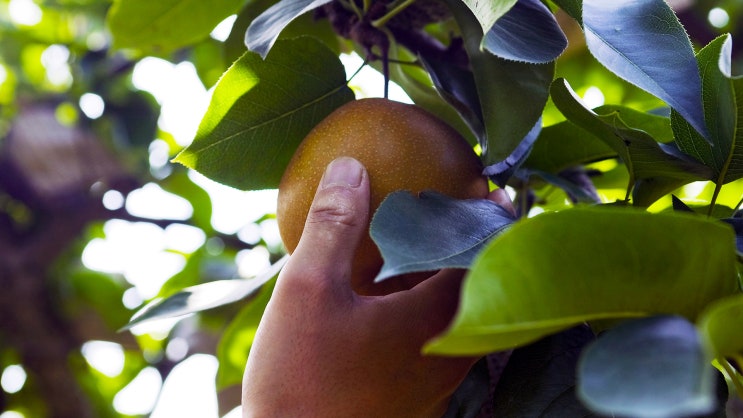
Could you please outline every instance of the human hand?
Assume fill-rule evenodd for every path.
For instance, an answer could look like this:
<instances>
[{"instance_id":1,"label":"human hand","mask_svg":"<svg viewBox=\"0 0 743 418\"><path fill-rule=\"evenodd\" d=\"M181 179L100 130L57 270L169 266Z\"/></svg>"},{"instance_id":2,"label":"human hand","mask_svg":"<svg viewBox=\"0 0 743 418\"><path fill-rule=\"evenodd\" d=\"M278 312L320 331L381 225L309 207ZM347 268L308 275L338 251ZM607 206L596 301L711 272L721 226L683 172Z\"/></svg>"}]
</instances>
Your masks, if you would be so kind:
<instances>
[{"instance_id":1,"label":"human hand","mask_svg":"<svg viewBox=\"0 0 743 418\"><path fill-rule=\"evenodd\" d=\"M356 245L367 231L369 211L369 180L365 169L353 158L340 158L329 165L318 189L301 239L297 248L279 276L274 292L257 332L247 365L243 385L243 417L440 417L446 411L449 399L476 359L428 356L420 354L425 342L444 330L456 311L463 271L443 270L410 289L381 296L360 296L352 290L350 277L351 265ZM504 198L498 194L493 200Z\"/></svg>"}]
</instances>

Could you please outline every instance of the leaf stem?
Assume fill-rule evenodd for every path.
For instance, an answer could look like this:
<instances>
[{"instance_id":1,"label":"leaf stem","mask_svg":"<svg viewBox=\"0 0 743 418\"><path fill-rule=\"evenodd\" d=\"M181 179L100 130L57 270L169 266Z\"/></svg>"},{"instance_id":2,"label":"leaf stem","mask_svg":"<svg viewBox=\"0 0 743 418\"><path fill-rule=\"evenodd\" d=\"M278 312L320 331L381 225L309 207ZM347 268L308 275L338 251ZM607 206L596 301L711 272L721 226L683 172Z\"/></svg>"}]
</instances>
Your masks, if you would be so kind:
<instances>
[{"instance_id":1,"label":"leaf stem","mask_svg":"<svg viewBox=\"0 0 743 418\"><path fill-rule=\"evenodd\" d=\"M348 78L347 83L348 84L354 78L355 78L366 65L368 65L368 59L365 59L364 61L356 71Z\"/></svg>"},{"instance_id":2,"label":"leaf stem","mask_svg":"<svg viewBox=\"0 0 743 418\"><path fill-rule=\"evenodd\" d=\"M710 203L707 213L707 217L711 217L718 197L722 187L722 181L715 183L715 188Z\"/></svg>"},{"instance_id":3,"label":"leaf stem","mask_svg":"<svg viewBox=\"0 0 743 418\"><path fill-rule=\"evenodd\" d=\"M390 20L409 6L415 2L415 0L406 0L401 3L395 7L386 14L378 19L377 19L370 23L373 27L378 28L383 27Z\"/></svg>"},{"instance_id":4,"label":"leaf stem","mask_svg":"<svg viewBox=\"0 0 743 418\"><path fill-rule=\"evenodd\" d=\"M344 1L342 0L341 3L342 4L346 5L345 9L349 9L351 10L356 14L359 19L363 19L364 13L360 10L359 9L355 3L355 1L353 0Z\"/></svg>"},{"instance_id":5,"label":"leaf stem","mask_svg":"<svg viewBox=\"0 0 743 418\"><path fill-rule=\"evenodd\" d=\"M733 383L734 387L735 387L739 397L743 398L743 383L741 380L741 376L729 363L727 359L723 358L718 360L720 365Z\"/></svg>"}]
</instances>

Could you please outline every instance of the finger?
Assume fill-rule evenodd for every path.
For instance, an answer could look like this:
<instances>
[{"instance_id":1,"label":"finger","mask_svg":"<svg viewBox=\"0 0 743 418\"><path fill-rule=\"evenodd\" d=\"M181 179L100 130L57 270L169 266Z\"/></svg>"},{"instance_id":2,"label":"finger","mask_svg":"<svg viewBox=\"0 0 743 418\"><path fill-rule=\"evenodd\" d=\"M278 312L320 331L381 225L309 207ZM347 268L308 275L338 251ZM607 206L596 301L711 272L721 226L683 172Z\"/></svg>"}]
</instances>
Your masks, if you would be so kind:
<instances>
[{"instance_id":1,"label":"finger","mask_svg":"<svg viewBox=\"0 0 743 418\"><path fill-rule=\"evenodd\" d=\"M392 302L400 310L396 313L403 318L412 335L416 335L422 343L444 331L450 324L457 310L459 303L460 290L465 271L458 269L444 269L427 279L408 291L400 292L389 296L398 299Z\"/></svg>"},{"instance_id":2,"label":"finger","mask_svg":"<svg viewBox=\"0 0 743 418\"><path fill-rule=\"evenodd\" d=\"M507 192L503 189L498 188L494 190L488 194L487 199L492 201L507 210L516 217L516 212L513 206L512 200L510 198Z\"/></svg>"},{"instance_id":3,"label":"finger","mask_svg":"<svg viewBox=\"0 0 743 418\"><path fill-rule=\"evenodd\" d=\"M368 175L364 167L354 158L340 157L329 164L321 180L307 218L304 230L290 263L311 270L303 272L347 283L355 250L362 237L367 231L369 211L369 184Z\"/></svg>"}]
</instances>

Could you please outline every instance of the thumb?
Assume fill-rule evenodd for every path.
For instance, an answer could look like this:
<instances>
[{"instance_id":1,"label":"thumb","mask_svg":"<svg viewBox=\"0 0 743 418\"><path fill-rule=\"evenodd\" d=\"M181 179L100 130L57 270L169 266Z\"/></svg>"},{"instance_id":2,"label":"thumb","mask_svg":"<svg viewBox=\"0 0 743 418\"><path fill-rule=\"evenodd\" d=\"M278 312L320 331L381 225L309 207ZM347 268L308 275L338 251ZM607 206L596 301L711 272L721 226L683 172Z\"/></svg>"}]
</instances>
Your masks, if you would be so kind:
<instances>
[{"instance_id":1,"label":"thumb","mask_svg":"<svg viewBox=\"0 0 743 418\"><path fill-rule=\"evenodd\" d=\"M367 231L369 211L369 179L365 168L355 158L341 157L331 162L324 173L309 211L302 236L292 257L297 266L312 267L313 273L347 282L355 250L359 242Z\"/></svg>"}]
</instances>

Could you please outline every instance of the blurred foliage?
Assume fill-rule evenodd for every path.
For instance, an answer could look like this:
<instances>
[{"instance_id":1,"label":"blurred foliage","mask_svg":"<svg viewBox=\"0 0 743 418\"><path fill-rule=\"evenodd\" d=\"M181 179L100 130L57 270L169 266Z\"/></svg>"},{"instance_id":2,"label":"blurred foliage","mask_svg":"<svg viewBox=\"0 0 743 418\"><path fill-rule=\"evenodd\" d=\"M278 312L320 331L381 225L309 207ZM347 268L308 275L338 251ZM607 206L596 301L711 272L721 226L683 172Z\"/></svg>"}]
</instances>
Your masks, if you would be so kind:
<instances>
[{"instance_id":1,"label":"blurred foliage","mask_svg":"<svg viewBox=\"0 0 743 418\"><path fill-rule=\"evenodd\" d=\"M171 133L159 128L160 105L151 93L136 88L131 78L136 64L149 55L174 63L192 63L205 88L212 88L231 64L245 53L244 37L248 24L276 1L225 0L220 2L103 0L0 0L0 150L7 141L15 119L28 107L40 103L53 103L59 123L93 132L98 141L125 169L130 185L122 188L112 184L95 185L105 190L94 190L97 204L105 191L118 190L123 194L151 182L188 201L194 212L188 220L139 218L123 208L103 211L89 218L70 241L60 241L65 250L41 272L43 286L57 320L71 330L69 362L64 366L74 374L76 382L55 382L59 385L80 386L93 417L125 417L113 407L115 396L146 367L155 367L164 379L184 357L169 357L165 348L176 338L189 342L188 355L202 352L219 356L220 364L217 382L222 391L238 385L255 329L271 290L269 285L244 302L196 314L163 332L116 333L144 303L172 296L186 287L239 277L237 257L252 248L263 247L275 263L283 252L259 233L253 241L238 233L221 233L213 227L214 212L210 195L195 182L185 167L169 163L152 163L155 147L166 144L168 160L183 150ZM161 229L173 224L187 224L205 233L203 246L181 255L185 261L183 268L166 282L151 299L138 303L135 289L123 274L92 271L82 263L82 254L90 241L107 238L106 220L152 223ZM581 98L592 94L603 103L651 112L666 105L660 100L622 80L597 62L587 49L581 28L562 11L556 13L570 46L555 62L555 77L565 78ZM677 13L698 50L720 34L731 33L739 44L743 43L743 4L738 0L697 0L678 7ZM601 144L576 156L595 186L598 197L606 204L625 199L629 178L626 170ZM0 188L0 238L20 241L37 232L42 236L51 216ZM532 176L511 182L520 206L536 212L558 210L571 204L575 196L547 177ZM394 65L390 75L421 105L451 120L462 132L468 128L436 93L425 72L414 66ZM704 210L715 197L720 218L732 216L732 209L740 206L743 189L743 180L736 180L717 191L713 182L691 183L672 192L694 209ZM26 383L17 393L0 392L0 411L16 411L27 417L55 416L41 380L29 366ZM283 38L307 33L322 41L333 53L365 49L335 34L322 13L309 13L291 23L282 33ZM83 343L95 340L119 343L126 354L122 372L111 378L87 364L80 351ZM540 152L551 154L548 144L550 131L558 139L573 128L550 99L542 113L544 143L538 142L528 164L549 172L557 167L538 166ZM0 373L11 365L24 365L24 356L0 328ZM90 118L81 108L81 99L90 93L98 96L105 105L102 115ZM236 13L235 25L224 42L208 36L215 24ZM455 25L449 21L426 26L428 34L445 41ZM713 7L727 11L728 23L717 28L709 23L708 16ZM669 194L650 206L651 211L660 212L673 207ZM219 400L222 415L236 406L239 399L227 395ZM733 74L743 73L743 54L738 46L733 57ZM272 221L270 214L245 226L242 230L260 230L261 222ZM405 61L415 56L402 46L391 55ZM27 300L25 310L48 306L45 300ZM159 16L167 10L176 10L177 23ZM23 231L18 237L9 231Z\"/></svg>"}]
</instances>

